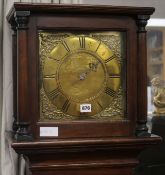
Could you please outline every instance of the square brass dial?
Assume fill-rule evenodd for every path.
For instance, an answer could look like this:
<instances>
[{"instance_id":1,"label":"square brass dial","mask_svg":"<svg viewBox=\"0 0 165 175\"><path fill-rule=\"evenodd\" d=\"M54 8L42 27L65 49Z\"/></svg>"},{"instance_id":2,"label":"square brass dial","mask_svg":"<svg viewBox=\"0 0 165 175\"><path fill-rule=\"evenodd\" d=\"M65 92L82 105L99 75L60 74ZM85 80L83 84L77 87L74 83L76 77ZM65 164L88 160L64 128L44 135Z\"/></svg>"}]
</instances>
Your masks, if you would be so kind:
<instances>
[{"instance_id":1,"label":"square brass dial","mask_svg":"<svg viewBox=\"0 0 165 175\"><path fill-rule=\"evenodd\" d=\"M40 68L40 121L83 120L88 120L92 119L97 120L117 120L124 119L125 107L125 100L126 96L125 91L125 83L126 78L125 74L125 33L112 31L94 32L90 33L86 32L75 33L63 32L47 32L39 31L39 46ZM83 105L91 110L83 112L80 107Z\"/></svg>"}]
</instances>

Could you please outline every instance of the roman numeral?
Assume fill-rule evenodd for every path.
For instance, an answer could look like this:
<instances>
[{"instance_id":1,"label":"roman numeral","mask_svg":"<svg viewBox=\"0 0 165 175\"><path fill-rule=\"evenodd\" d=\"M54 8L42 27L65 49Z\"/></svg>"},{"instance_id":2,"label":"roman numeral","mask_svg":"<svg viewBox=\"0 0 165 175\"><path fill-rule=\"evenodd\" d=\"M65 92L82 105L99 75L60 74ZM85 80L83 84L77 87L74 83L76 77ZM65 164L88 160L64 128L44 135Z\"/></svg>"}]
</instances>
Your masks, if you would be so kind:
<instances>
[{"instance_id":1,"label":"roman numeral","mask_svg":"<svg viewBox=\"0 0 165 175\"><path fill-rule=\"evenodd\" d=\"M59 89L60 88L57 88L52 91L48 93L48 97L53 100L54 99L58 96L60 92Z\"/></svg>"},{"instance_id":2,"label":"roman numeral","mask_svg":"<svg viewBox=\"0 0 165 175\"><path fill-rule=\"evenodd\" d=\"M52 74L50 75L45 75L44 78L56 78L56 74Z\"/></svg>"},{"instance_id":3,"label":"roman numeral","mask_svg":"<svg viewBox=\"0 0 165 175\"><path fill-rule=\"evenodd\" d=\"M83 37L79 37L80 47L80 48L85 49L85 37L81 36Z\"/></svg>"},{"instance_id":4,"label":"roman numeral","mask_svg":"<svg viewBox=\"0 0 165 175\"><path fill-rule=\"evenodd\" d=\"M70 101L67 99L64 104L63 103L62 110L65 112L67 112L70 105Z\"/></svg>"},{"instance_id":5,"label":"roman numeral","mask_svg":"<svg viewBox=\"0 0 165 175\"><path fill-rule=\"evenodd\" d=\"M98 48L100 47L101 41L100 41L99 45L97 46L99 47L97 47L95 52L97 52Z\"/></svg>"},{"instance_id":6,"label":"roman numeral","mask_svg":"<svg viewBox=\"0 0 165 175\"><path fill-rule=\"evenodd\" d=\"M109 75L109 78L120 78L120 75L116 74L113 74Z\"/></svg>"},{"instance_id":7,"label":"roman numeral","mask_svg":"<svg viewBox=\"0 0 165 175\"><path fill-rule=\"evenodd\" d=\"M62 44L63 44L63 45L66 50L66 51L70 52L70 49L64 40Z\"/></svg>"},{"instance_id":8,"label":"roman numeral","mask_svg":"<svg viewBox=\"0 0 165 175\"><path fill-rule=\"evenodd\" d=\"M107 94L111 96L112 97L114 97L116 93L115 91L108 87L106 87L105 92Z\"/></svg>"},{"instance_id":9,"label":"roman numeral","mask_svg":"<svg viewBox=\"0 0 165 175\"><path fill-rule=\"evenodd\" d=\"M112 56L105 60L105 63L107 63L113 59L117 57L114 55L112 55Z\"/></svg>"}]
</instances>

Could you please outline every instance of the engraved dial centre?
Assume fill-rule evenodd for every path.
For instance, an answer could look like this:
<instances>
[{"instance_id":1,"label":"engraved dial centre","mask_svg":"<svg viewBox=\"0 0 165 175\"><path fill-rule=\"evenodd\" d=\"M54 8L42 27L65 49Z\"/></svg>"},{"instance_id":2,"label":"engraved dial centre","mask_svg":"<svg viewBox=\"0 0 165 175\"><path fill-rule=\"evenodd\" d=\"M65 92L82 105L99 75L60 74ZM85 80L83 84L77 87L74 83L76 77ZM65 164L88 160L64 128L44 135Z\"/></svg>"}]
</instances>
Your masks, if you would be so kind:
<instances>
[{"instance_id":1,"label":"engraved dial centre","mask_svg":"<svg viewBox=\"0 0 165 175\"><path fill-rule=\"evenodd\" d=\"M89 53L91 52L83 51L79 51L71 54L65 58L64 59L59 68L58 74L59 80L59 84L64 94L70 98L74 101L78 102L85 101L89 101L97 97L104 88L106 80L106 70L103 64L96 55Z\"/></svg>"}]
</instances>

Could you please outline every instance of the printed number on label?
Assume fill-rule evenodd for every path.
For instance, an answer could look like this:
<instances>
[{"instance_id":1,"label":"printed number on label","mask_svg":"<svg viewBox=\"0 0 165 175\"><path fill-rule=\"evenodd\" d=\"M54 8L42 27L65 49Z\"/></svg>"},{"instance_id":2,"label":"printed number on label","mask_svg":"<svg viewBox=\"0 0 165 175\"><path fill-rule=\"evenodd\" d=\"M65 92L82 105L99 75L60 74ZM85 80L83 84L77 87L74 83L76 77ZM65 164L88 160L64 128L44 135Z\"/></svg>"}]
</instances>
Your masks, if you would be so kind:
<instances>
[{"instance_id":1,"label":"printed number on label","mask_svg":"<svg viewBox=\"0 0 165 175\"><path fill-rule=\"evenodd\" d=\"M91 112L91 104L81 104L80 107L80 112Z\"/></svg>"}]
</instances>

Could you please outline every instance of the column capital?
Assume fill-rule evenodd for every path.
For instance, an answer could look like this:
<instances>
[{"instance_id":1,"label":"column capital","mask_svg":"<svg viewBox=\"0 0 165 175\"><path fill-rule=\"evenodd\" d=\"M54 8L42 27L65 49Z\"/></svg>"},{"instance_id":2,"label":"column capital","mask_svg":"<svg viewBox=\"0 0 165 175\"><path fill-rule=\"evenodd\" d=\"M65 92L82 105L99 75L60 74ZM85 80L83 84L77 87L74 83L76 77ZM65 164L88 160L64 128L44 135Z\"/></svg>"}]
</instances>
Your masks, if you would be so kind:
<instances>
[{"instance_id":1,"label":"column capital","mask_svg":"<svg viewBox=\"0 0 165 175\"><path fill-rule=\"evenodd\" d=\"M24 30L28 29L27 25L28 23L28 18L30 15L30 11L16 11L14 14L15 20L17 24L17 29Z\"/></svg>"},{"instance_id":2,"label":"column capital","mask_svg":"<svg viewBox=\"0 0 165 175\"><path fill-rule=\"evenodd\" d=\"M138 28L138 32L146 32L146 28L147 22L150 18L150 15L138 15L137 18L136 23Z\"/></svg>"}]
</instances>

